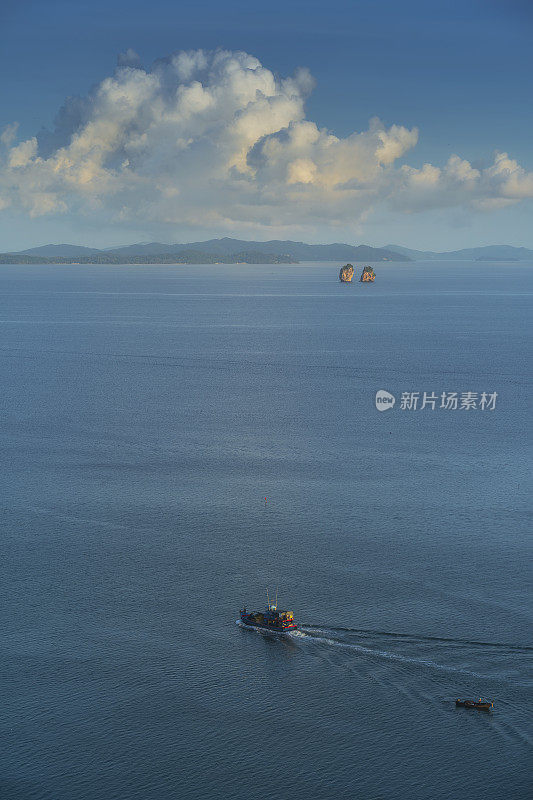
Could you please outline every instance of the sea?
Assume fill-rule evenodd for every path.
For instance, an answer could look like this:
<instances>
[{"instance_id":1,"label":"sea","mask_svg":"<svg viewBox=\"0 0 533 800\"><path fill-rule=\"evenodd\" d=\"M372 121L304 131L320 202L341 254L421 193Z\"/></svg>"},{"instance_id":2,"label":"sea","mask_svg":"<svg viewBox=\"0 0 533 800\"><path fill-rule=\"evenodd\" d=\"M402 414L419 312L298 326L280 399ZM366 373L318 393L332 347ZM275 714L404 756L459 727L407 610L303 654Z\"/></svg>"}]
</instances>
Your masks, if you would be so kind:
<instances>
[{"instance_id":1,"label":"sea","mask_svg":"<svg viewBox=\"0 0 533 800\"><path fill-rule=\"evenodd\" d=\"M255 265L4 265L0 267L1 618L0 797L7 800L519 800L531 792L532 728L531 494L527 468L532 386L530 365L533 263L407 262L375 264L376 283L362 283L340 284L337 264ZM289 636L267 634L239 625L239 609L264 609L268 592L279 608L292 610L300 629ZM482 697L494 703L490 712L455 707L455 700ZM376 407L376 393L387 392L388 404Z\"/></svg>"}]
</instances>

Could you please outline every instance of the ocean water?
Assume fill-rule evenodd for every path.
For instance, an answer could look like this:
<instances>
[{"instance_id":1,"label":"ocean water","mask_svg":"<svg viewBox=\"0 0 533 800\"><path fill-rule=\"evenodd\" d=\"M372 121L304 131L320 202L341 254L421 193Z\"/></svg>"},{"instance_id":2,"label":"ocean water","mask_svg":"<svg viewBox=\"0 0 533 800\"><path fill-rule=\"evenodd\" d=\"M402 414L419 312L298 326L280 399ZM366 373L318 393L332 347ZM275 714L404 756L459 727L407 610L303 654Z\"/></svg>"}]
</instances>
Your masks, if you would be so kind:
<instances>
[{"instance_id":1,"label":"ocean water","mask_svg":"<svg viewBox=\"0 0 533 800\"><path fill-rule=\"evenodd\" d=\"M203 266L0 266L0 333L2 482L1 605L0 795L5 800L259 800L263 798L315 800L512 800L528 796L532 735L530 556L527 445L531 391L528 327L532 303L532 263L416 263L376 265L375 285L338 283L338 264ZM239 607L262 608L267 587L302 625L298 634L280 638L236 625ZM498 393L494 409L440 409L440 394L454 392ZM401 408L402 392L436 393L436 408ZM455 708L456 696L494 699L492 714ZM396 396L395 408L378 413L373 398L381 388Z\"/></svg>"}]
</instances>

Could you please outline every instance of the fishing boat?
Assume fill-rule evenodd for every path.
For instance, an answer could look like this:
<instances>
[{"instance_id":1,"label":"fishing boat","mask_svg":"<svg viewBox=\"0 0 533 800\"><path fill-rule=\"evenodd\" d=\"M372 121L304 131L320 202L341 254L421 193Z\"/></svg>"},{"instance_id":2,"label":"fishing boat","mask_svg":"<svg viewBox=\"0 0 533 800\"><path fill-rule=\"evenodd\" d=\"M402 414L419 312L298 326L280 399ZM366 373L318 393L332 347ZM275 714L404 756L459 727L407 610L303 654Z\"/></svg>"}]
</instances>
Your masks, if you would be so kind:
<instances>
[{"instance_id":1,"label":"fishing boat","mask_svg":"<svg viewBox=\"0 0 533 800\"><path fill-rule=\"evenodd\" d=\"M456 699L455 703L457 708L458 707L472 708L489 711L493 706L493 702L489 701L480 698L477 700L468 700Z\"/></svg>"},{"instance_id":2,"label":"fishing boat","mask_svg":"<svg viewBox=\"0 0 533 800\"><path fill-rule=\"evenodd\" d=\"M298 627L294 620L293 612L277 608L277 594L275 604L270 603L267 591L267 606L265 612L254 612L248 611L245 606L240 612L240 619L242 624L263 630L278 633L288 633L296 631Z\"/></svg>"}]
</instances>

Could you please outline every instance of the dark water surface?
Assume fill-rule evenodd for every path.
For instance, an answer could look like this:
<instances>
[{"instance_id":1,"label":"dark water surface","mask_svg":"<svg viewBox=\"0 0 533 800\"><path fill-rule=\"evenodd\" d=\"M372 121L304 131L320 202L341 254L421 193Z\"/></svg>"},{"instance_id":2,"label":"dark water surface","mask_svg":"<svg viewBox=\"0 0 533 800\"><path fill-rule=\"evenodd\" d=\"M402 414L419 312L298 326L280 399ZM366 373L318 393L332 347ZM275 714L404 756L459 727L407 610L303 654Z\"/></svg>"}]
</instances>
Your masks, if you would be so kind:
<instances>
[{"instance_id":1,"label":"dark water surface","mask_svg":"<svg viewBox=\"0 0 533 800\"><path fill-rule=\"evenodd\" d=\"M2 485L2 612L0 796L8 800L131 800L203 799L477 800L526 798L531 760L531 607L527 600L529 572L527 445L529 401L527 320L532 307L532 264L378 264L375 285L339 285L336 265L259 266L0 266L0 330ZM239 606L263 607L265 588L278 585L281 605L292 608L303 630L291 637L267 636L236 626ZM498 392L495 410L401 410L403 392ZM494 698L493 714L455 709L456 696ZM373 402L379 388L398 397L394 409L379 414Z\"/></svg>"}]
</instances>

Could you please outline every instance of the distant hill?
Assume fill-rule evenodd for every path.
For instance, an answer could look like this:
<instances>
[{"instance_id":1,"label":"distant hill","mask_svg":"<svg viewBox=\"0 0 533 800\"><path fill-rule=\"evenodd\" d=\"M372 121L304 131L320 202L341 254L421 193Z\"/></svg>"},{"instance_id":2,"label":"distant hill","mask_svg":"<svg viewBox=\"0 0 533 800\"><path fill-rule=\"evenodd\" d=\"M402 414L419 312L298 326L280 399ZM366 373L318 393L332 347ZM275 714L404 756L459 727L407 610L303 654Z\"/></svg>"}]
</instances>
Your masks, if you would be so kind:
<instances>
[{"instance_id":1,"label":"distant hill","mask_svg":"<svg viewBox=\"0 0 533 800\"><path fill-rule=\"evenodd\" d=\"M106 264L135 263L139 264L158 263L170 264L189 263L296 263L301 261L366 262L428 260L514 261L533 260L533 250L523 247L496 245L443 252L418 250L392 244L378 249L367 245L351 245L343 243L321 244L310 244L288 240L248 241L226 237L198 242L168 244L155 242L141 243L106 249L100 249L68 244L50 244L13 253L0 253L0 263L97 263Z\"/></svg>"},{"instance_id":2,"label":"distant hill","mask_svg":"<svg viewBox=\"0 0 533 800\"><path fill-rule=\"evenodd\" d=\"M182 261L183 253L200 254L204 259L207 255L214 256L210 260L196 263L213 263L217 261L232 263L232 259L246 255L246 263L261 263L260 255L265 263L293 263L297 261L407 261L412 260L407 256L382 248L375 248L365 245L354 246L340 243L312 245L301 242L274 240L263 242L226 238L184 244L142 243L104 250L83 247L75 245L47 245L29 249L13 254L0 254L3 263L7 263L6 256L17 256L17 263L21 263L19 257L43 259L73 259L78 263L93 263L90 259L95 259L95 263L195 263Z\"/></svg>"},{"instance_id":3,"label":"distant hill","mask_svg":"<svg viewBox=\"0 0 533 800\"><path fill-rule=\"evenodd\" d=\"M226 237L221 239L216 239L179 245L161 245L156 243L141 245L134 245L121 248L116 248L110 252L125 254L142 252L155 254L156 250L160 252L176 252L183 248L221 255L227 255L237 252L275 253L290 256L300 261L335 261L339 260L370 261L399 260L411 260L403 254L398 260L398 254L382 248L375 248L365 245L354 246L340 243L315 245L287 240L272 240L264 242L239 240Z\"/></svg>"},{"instance_id":4,"label":"distant hill","mask_svg":"<svg viewBox=\"0 0 533 800\"><path fill-rule=\"evenodd\" d=\"M91 248L82 246L66 244L49 244L42 246L28 249L18 252L22 255L41 256L47 258L64 257L68 257L86 256L102 252L95 248Z\"/></svg>"},{"instance_id":5,"label":"distant hill","mask_svg":"<svg viewBox=\"0 0 533 800\"><path fill-rule=\"evenodd\" d=\"M413 260L466 260L481 261L485 260L492 261L509 260L513 261L528 260L533 260L533 250L523 247L516 247L505 245L495 245L444 252L426 251L420 251L396 245L386 245L386 249L408 257Z\"/></svg>"}]
</instances>

